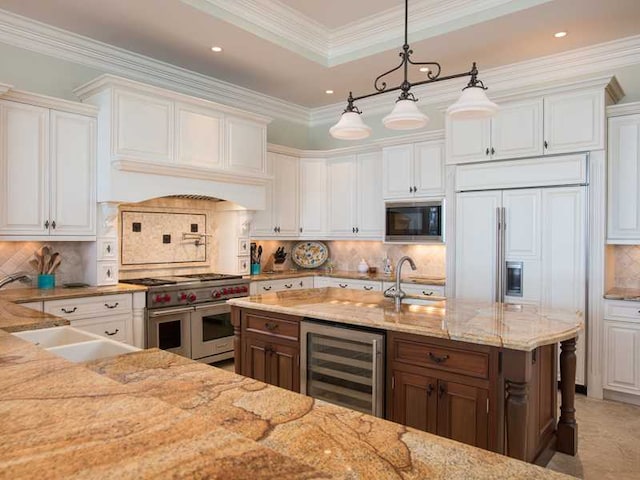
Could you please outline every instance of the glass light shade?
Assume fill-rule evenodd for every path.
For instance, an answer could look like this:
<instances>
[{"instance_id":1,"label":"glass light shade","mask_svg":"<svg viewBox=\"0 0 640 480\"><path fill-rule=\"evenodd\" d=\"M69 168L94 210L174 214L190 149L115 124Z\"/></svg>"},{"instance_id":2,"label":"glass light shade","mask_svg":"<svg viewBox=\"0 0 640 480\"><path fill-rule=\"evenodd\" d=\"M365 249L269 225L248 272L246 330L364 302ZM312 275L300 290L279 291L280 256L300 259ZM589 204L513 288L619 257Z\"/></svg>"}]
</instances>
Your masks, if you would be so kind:
<instances>
[{"instance_id":1,"label":"glass light shade","mask_svg":"<svg viewBox=\"0 0 640 480\"><path fill-rule=\"evenodd\" d=\"M329 131L334 138L348 140L357 140L369 137L371 133L371 128L364 123L358 113L354 112L344 112L338 122L338 123L331 127Z\"/></svg>"},{"instance_id":2,"label":"glass light shade","mask_svg":"<svg viewBox=\"0 0 640 480\"><path fill-rule=\"evenodd\" d=\"M427 124L429 120L428 116L421 112L418 108L415 101L409 100L399 100L396 103L391 113L383 118L383 123L386 128L394 130L410 130L422 128Z\"/></svg>"},{"instance_id":3,"label":"glass light shade","mask_svg":"<svg viewBox=\"0 0 640 480\"><path fill-rule=\"evenodd\" d=\"M484 89L480 87L468 87L463 90L461 95L457 101L448 107L447 114L451 117L457 119L475 119L486 118L494 115L499 109L498 105L491 101L487 96Z\"/></svg>"}]
</instances>

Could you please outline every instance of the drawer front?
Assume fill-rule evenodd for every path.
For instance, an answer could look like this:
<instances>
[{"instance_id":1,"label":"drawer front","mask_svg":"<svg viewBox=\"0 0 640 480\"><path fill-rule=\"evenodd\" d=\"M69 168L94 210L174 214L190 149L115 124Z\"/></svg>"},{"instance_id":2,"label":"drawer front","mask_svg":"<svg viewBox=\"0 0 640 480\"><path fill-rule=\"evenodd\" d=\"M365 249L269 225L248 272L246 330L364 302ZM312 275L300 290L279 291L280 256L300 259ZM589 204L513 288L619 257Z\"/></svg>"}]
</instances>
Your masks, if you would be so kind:
<instances>
[{"instance_id":1,"label":"drawer front","mask_svg":"<svg viewBox=\"0 0 640 480\"><path fill-rule=\"evenodd\" d=\"M272 280L268 281L255 282L255 294L260 294L271 293L281 291L294 290L306 288L311 288L313 281L313 277L307 277L303 278L296 278Z\"/></svg>"},{"instance_id":2,"label":"drawer front","mask_svg":"<svg viewBox=\"0 0 640 480\"><path fill-rule=\"evenodd\" d=\"M401 362L427 368L440 370L481 378L488 378L489 372L489 355L486 353L463 350L425 343L396 339L394 345L394 361Z\"/></svg>"},{"instance_id":3,"label":"drawer front","mask_svg":"<svg viewBox=\"0 0 640 480\"><path fill-rule=\"evenodd\" d=\"M93 319L89 320L81 320L71 321L71 326L75 327L88 332L92 333L117 341L128 343L128 330L127 332L129 318L125 316L119 316L117 317L106 317L98 321Z\"/></svg>"},{"instance_id":4,"label":"drawer front","mask_svg":"<svg viewBox=\"0 0 640 480\"><path fill-rule=\"evenodd\" d=\"M299 322L269 317L251 313L244 313L243 318L244 328L246 332L257 333L294 341L299 340Z\"/></svg>"},{"instance_id":5,"label":"drawer front","mask_svg":"<svg viewBox=\"0 0 640 480\"><path fill-rule=\"evenodd\" d=\"M426 297L435 296L444 296L444 292L445 290L443 286L427 285L423 285L411 283L401 283L401 287L404 292L409 295L414 296ZM392 282L391 282L384 282L384 291L396 285Z\"/></svg>"},{"instance_id":6,"label":"drawer front","mask_svg":"<svg viewBox=\"0 0 640 480\"><path fill-rule=\"evenodd\" d=\"M44 301L44 311L48 313L69 319L80 319L91 318L97 316L112 316L126 314L131 315L132 307L132 294L120 294L118 295L108 295L92 297L84 297L71 299L48 301Z\"/></svg>"},{"instance_id":7,"label":"drawer front","mask_svg":"<svg viewBox=\"0 0 640 480\"><path fill-rule=\"evenodd\" d=\"M617 301L605 300L605 318L610 319L622 319L626 321L635 321L640 323L640 302L628 301Z\"/></svg>"},{"instance_id":8,"label":"drawer front","mask_svg":"<svg viewBox=\"0 0 640 480\"><path fill-rule=\"evenodd\" d=\"M332 278L328 278L327 286L336 288L351 289L367 291L374 291L378 292L382 291L382 282L378 281L356 280L352 279Z\"/></svg>"}]
</instances>

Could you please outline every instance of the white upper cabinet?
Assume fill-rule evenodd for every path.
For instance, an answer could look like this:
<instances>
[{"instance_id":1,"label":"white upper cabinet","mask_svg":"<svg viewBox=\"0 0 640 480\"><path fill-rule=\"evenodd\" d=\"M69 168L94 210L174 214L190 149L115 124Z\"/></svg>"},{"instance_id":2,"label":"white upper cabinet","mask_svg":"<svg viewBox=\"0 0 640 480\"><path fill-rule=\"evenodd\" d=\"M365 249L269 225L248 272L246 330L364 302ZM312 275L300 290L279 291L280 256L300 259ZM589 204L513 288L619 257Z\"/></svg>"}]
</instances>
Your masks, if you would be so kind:
<instances>
[{"instance_id":1,"label":"white upper cabinet","mask_svg":"<svg viewBox=\"0 0 640 480\"><path fill-rule=\"evenodd\" d=\"M640 114L609 118L609 149L608 228L608 243L640 244Z\"/></svg>"},{"instance_id":2,"label":"white upper cabinet","mask_svg":"<svg viewBox=\"0 0 640 480\"><path fill-rule=\"evenodd\" d=\"M95 237L95 119L88 116L52 110L47 108L8 101L0 101L0 234L5 239L37 239L55 236L61 239L86 239Z\"/></svg>"},{"instance_id":3,"label":"white upper cabinet","mask_svg":"<svg viewBox=\"0 0 640 480\"><path fill-rule=\"evenodd\" d=\"M446 138L447 164L453 164L483 161L490 159L491 149L491 119L478 119L454 120L448 116L446 118Z\"/></svg>"},{"instance_id":4,"label":"white upper cabinet","mask_svg":"<svg viewBox=\"0 0 640 480\"><path fill-rule=\"evenodd\" d=\"M253 218L251 232L254 237L297 237L299 232L299 169L298 158L269 152L268 159L269 170L273 172L274 179L266 185L266 210L257 211Z\"/></svg>"},{"instance_id":5,"label":"white upper cabinet","mask_svg":"<svg viewBox=\"0 0 640 480\"><path fill-rule=\"evenodd\" d=\"M301 237L322 237L326 235L327 225L327 163L326 159L304 158L300 160L300 190L299 194L300 202L300 224L299 231Z\"/></svg>"},{"instance_id":6,"label":"white upper cabinet","mask_svg":"<svg viewBox=\"0 0 640 480\"><path fill-rule=\"evenodd\" d=\"M333 158L328 160L328 175L327 179L328 199L328 234L331 236L344 237L354 237L357 219L356 208L357 203L356 182L357 173L356 156L339 157Z\"/></svg>"},{"instance_id":7,"label":"white upper cabinet","mask_svg":"<svg viewBox=\"0 0 640 480\"><path fill-rule=\"evenodd\" d=\"M78 236L95 235L95 214L96 210L95 183L96 146L95 142L96 122L94 118L65 112L51 111L51 203L50 208L51 234L58 236Z\"/></svg>"},{"instance_id":8,"label":"white upper cabinet","mask_svg":"<svg viewBox=\"0 0 640 480\"><path fill-rule=\"evenodd\" d=\"M604 91L591 91L570 93L570 92L546 96L544 100L544 136L545 154L552 154L582 151L596 150L605 148L604 135L605 118Z\"/></svg>"},{"instance_id":9,"label":"white upper cabinet","mask_svg":"<svg viewBox=\"0 0 640 480\"><path fill-rule=\"evenodd\" d=\"M358 195L357 202L357 208L356 235L359 237L368 237L377 239L381 239L383 235L384 225L384 205L382 195L382 156L377 152L364 154L357 155L357 183L356 187Z\"/></svg>"},{"instance_id":10,"label":"white upper cabinet","mask_svg":"<svg viewBox=\"0 0 640 480\"><path fill-rule=\"evenodd\" d=\"M539 156L543 154L542 124L543 103L541 98L502 105L498 113L491 121L491 147L490 154L492 159L503 159Z\"/></svg>"},{"instance_id":11,"label":"white upper cabinet","mask_svg":"<svg viewBox=\"0 0 640 480\"><path fill-rule=\"evenodd\" d=\"M445 192L444 177L444 158L442 142L424 142L422 143L387 147L383 149L383 196L385 200L402 199L411 199L418 197L443 196Z\"/></svg>"},{"instance_id":12,"label":"white upper cabinet","mask_svg":"<svg viewBox=\"0 0 640 480\"><path fill-rule=\"evenodd\" d=\"M258 175L264 174L265 170L266 138L266 126L258 123L243 119L232 117L227 117L226 121L228 158L228 167L232 170Z\"/></svg>"},{"instance_id":13,"label":"white upper cabinet","mask_svg":"<svg viewBox=\"0 0 640 480\"><path fill-rule=\"evenodd\" d=\"M115 153L120 156L138 158L153 161L170 162L173 157L174 123L173 102L163 98L124 90L115 90Z\"/></svg>"},{"instance_id":14,"label":"white upper cabinet","mask_svg":"<svg viewBox=\"0 0 640 480\"><path fill-rule=\"evenodd\" d=\"M0 234L17 235L48 235L49 219L49 109L0 100Z\"/></svg>"},{"instance_id":15,"label":"white upper cabinet","mask_svg":"<svg viewBox=\"0 0 640 480\"><path fill-rule=\"evenodd\" d=\"M181 164L207 168L223 168L224 148L224 116L211 110L188 104L176 103L176 114L177 144L176 161Z\"/></svg>"}]
</instances>

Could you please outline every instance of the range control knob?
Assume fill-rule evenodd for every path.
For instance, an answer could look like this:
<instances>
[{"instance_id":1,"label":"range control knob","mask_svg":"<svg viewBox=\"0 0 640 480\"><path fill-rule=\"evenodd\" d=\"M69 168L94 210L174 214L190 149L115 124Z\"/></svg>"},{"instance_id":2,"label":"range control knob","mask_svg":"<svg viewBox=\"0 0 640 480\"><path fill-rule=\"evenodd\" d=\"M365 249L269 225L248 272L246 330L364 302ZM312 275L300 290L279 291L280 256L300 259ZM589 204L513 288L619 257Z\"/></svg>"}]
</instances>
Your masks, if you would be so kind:
<instances>
[{"instance_id":1,"label":"range control knob","mask_svg":"<svg viewBox=\"0 0 640 480\"><path fill-rule=\"evenodd\" d=\"M212 298L220 298L221 296L221 292L218 290L213 290L211 294Z\"/></svg>"},{"instance_id":2,"label":"range control knob","mask_svg":"<svg viewBox=\"0 0 640 480\"><path fill-rule=\"evenodd\" d=\"M241 293L241 288L239 287L235 287L234 289L234 293Z\"/></svg>"},{"instance_id":3,"label":"range control knob","mask_svg":"<svg viewBox=\"0 0 640 480\"><path fill-rule=\"evenodd\" d=\"M180 294L180 300L183 301L187 300L187 294L183 292L183 293Z\"/></svg>"},{"instance_id":4,"label":"range control knob","mask_svg":"<svg viewBox=\"0 0 640 480\"><path fill-rule=\"evenodd\" d=\"M169 302L171 301L171 297L168 293L166 294L165 294L162 300L164 302Z\"/></svg>"},{"instance_id":5,"label":"range control knob","mask_svg":"<svg viewBox=\"0 0 640 480\"><path fill-rule=\"evenodd\" d=\"M162 296L158 294L159 295L156 295L154 299L153 298L154 303L159 303L163 301L163 297Z\"/></svg>"},{"instance_id":6,"label":"range control knob","mask_svg":"<svg viewBox=\"0 0 640 480\"><path fill-rule=\"evenodd\" d=\"M196 299L197 298L195 294L191 293L188 296L188 301L190 302L194 302Z\"/></svg>"},{"instance_id":7,"label":"range control knob","mask_svg":"<svg viewBox=\"0 0 640 480\"><path fill-rule=\"evenodd\" d=\"M229 294L230 293L229 289L225 288L222 289L222 294L225 295Z\"/></svg>"},{"instance_id":8,"label":"range control knob","mask_svg":"<svg viewBox=\"0 0 640 480\"><path fill-rule=\"evenodd\" d=\"M241 291L244 293L248 292L248 288L246 285L241 287Z\"/></svg>"}]
</instances>

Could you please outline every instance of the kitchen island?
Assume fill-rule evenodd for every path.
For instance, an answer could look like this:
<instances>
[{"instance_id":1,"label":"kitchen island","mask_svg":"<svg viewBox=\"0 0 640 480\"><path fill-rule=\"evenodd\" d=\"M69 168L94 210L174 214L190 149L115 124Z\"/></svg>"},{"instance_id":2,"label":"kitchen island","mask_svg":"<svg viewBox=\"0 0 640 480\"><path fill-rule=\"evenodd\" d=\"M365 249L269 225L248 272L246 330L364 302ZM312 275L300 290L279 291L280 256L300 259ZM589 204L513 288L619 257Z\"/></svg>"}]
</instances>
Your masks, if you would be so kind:
<instances>
[{"instance_id":1,"label":"kitchen island","mask_svg":"<svg viewBox=\"0 0 640 480\"><path fill-rule=\"evenodd\" d=\"M351 327L362 327L386 332L386 418L524 460L545 464L555 450L574 455L577 450L577 428L574 405L575 385L575 344L577 336L584 328L581 312L542 311L531 305L481 304L459 300L446 300L425 306L403 305L400 312L395 311L392 302L379 293L326 288L276 293L230 300L236 339L236 372L296 391L300 390L300 322L308 318ZM562 347L560 362L562 397L560 420L556 422L557 382L557 355L556 346L559 341Z\"/></svg>"}]
</instances>

